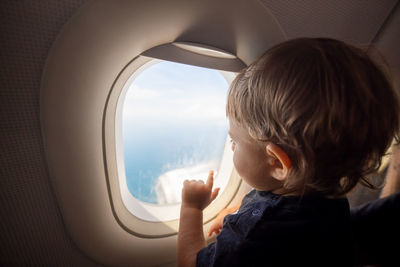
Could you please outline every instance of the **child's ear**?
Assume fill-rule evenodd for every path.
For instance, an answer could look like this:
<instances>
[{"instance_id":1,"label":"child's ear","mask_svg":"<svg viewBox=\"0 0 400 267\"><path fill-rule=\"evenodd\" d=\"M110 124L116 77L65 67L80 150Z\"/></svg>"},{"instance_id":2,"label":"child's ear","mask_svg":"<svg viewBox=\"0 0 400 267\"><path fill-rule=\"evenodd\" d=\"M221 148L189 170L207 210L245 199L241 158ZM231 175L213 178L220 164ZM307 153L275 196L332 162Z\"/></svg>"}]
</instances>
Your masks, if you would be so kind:
<instances>
[{"instance_id":1,"label":"child's ear","mask_svg":"<svg viewBox=\"0 0 400 267\"><path fill-rule=\"evenodd\" d=\"M288 155L277 145L271 143L266 146L266 151L270 158L268 162L270 165L271 169L271 173L270 173L274 178L278 180L283 181L288 177L289 171L291 167L291 161Z\"/></svg>"}]
</instances>

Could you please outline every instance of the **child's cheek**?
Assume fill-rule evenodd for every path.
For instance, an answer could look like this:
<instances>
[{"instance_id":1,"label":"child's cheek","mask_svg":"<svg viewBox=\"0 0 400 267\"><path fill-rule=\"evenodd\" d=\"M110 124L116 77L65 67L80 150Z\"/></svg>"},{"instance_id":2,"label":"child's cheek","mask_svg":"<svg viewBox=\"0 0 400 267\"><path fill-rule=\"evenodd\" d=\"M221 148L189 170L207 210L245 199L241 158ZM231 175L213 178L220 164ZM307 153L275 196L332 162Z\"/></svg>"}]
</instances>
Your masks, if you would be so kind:
<instances>
[{"instance_id":1,"label":"child's cheek","mask_svg":"<svg viewBox=\"0 0 400 267\"><path fill-rule=\"evenodd\" d=\"M236 149L234 152L233 157L233 163L236 170L241 177L242 175L242 168L243 163L241 159L240 158L240 153L237 152L239 152L237 148Z\"/></svg>"}]
</instances>

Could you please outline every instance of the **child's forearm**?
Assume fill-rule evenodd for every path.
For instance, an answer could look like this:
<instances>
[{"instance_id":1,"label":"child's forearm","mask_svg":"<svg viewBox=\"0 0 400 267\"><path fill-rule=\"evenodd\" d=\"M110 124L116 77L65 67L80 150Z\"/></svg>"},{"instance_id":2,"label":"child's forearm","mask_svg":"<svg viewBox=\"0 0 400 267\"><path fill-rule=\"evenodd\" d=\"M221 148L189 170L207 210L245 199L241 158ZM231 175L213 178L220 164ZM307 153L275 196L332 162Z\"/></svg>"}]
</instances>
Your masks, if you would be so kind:
<instances>
[{"instance_id":1,"label":"child's forearm","mask_svg":"<svg viewBox=\"0 0 400 267\"><path fill-rule=\"evenodd\" d=\"M178 237L178 267L187 267L196 266L196 260L197 254L200 250L206 246L203 231L203 217L202 210L195 208L182 206L181 209L179 230Z\"/></svg>"},{"instance_id":2,"label":"child's forearm","mask_svg":"<svg viewBox=\"0 0 400 267\"><path fill-rule=\"evenodd\" d=\"M203 232L203 211L217 196L220 188L217 188L212 191L213 183L213 171L210 171L206 184L200 180L185 180L183 185L182 194L182 200L178 238L177 250L178 262L178 267L191 267L196 265L197 253L206 246L206 244Z\"/></svg>"}]
</instances>

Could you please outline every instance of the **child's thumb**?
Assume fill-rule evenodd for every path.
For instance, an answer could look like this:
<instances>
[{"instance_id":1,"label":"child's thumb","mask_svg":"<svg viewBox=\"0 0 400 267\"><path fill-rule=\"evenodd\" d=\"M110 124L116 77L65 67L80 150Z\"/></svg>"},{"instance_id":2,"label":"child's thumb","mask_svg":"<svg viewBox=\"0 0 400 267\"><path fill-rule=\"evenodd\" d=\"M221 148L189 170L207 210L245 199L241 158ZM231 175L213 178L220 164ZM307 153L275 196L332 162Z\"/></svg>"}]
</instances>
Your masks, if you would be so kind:
<instances>
[{"instance_id":1,"label":"child's thumb","mask_svg":"<svg viewBox=\"0 0 400 267\"><path fill-rule=\"evenodd\" d=\"M211 201L213 201L217 196L219 192L220 188L215 188L211 195Z\"/></svg>"}]
</instances>

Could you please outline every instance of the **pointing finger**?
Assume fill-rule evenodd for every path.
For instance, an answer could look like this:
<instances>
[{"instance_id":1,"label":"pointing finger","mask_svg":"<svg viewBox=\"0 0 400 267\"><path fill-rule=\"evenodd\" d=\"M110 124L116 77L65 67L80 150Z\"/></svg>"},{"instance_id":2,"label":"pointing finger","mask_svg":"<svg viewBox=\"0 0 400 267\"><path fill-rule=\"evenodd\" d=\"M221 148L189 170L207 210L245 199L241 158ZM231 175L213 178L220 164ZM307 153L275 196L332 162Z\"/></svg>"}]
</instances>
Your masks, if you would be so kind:
<instances>
[{"instance_id":1,"label":"pointing finger","mask_svg":"<svg viewBox=\"0 0 400 267\"><path fill-rule=\"evenodd\" d=\"M216 198L219 192L220 188L216 188L212 193L211 196L210 200L211 198L211 202L212 201Z\"/></svg>"},{"instance_id":2,"label":"pointing finger","mask_svg":"<svg viewBox=\"0 0 400 267\"><path fill-rule=\"evenodd\" d=\"M207 185L210 190L212 189L213 185L213 178L214 172L212 169L209 173L209 174L206 185Z\"/></svg>"}]
</instances>

